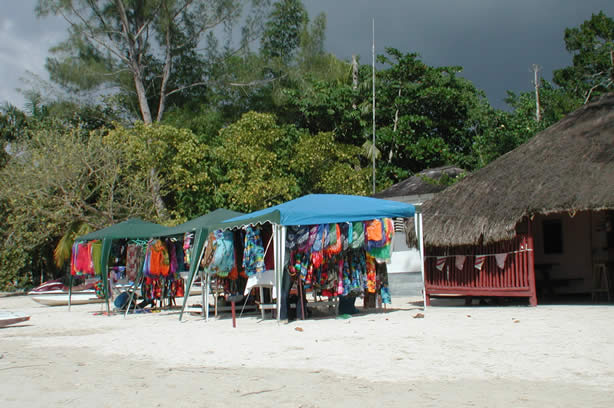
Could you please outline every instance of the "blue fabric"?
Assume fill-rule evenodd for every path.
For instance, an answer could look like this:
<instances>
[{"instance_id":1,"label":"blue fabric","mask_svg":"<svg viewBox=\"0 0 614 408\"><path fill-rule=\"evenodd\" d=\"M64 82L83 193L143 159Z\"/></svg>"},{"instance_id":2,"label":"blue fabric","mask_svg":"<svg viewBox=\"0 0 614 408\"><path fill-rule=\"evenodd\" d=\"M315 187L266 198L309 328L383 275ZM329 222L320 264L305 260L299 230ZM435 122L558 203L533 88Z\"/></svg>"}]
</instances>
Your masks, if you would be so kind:
<instances>
[{"instance_id":1,"label":"blue fabric","mask_svg":"<svg viewBox=\"0 0 614 408\"><path fill-rule=\"evenodd\" d=\"M243 267L248 277L255 275L257 273L264 271L265 267L264 258L264 254L265 250L262 242L260 230L252 227L247 227L245 235L244 244Z\"/></svg>"},{"instance_id":2,"label":"blue fabric","mask_svg":"<svg viewBox=\"0 0 614 408\"><path fill-rule=\"evenodd\" d=\"M415 210L413 205L399 202L360 196L329 194L314 194L305 196L268 208L226 220L229 223L243 221L248 225L252 218L265 216L279 211L280 219L279 224L287 226L296 225L309 225L335 223L370 220L380 218L413 217Z\"/></svg>"}]
</instances>

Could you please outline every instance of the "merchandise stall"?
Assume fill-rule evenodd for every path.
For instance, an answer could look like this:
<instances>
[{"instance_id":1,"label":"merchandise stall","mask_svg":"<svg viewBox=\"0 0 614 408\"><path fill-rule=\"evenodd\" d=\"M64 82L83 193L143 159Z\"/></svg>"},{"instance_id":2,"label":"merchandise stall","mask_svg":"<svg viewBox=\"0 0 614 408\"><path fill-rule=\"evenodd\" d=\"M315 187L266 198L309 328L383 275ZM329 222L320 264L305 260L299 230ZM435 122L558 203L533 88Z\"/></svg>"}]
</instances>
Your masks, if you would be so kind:
<instances>
[{"instance_id":1,"label":"merchandise stall","mask_svg":"<svg viewBox=\"0 0 614 408\"><path fill-rule=\"evenodd\" d=\"M107 305L107 312L109 312L109 292L110 286L109 279L118 281L122 279L136 281L142 272L143 264L143 258L146 254L148 245L152 238L164 236L167 227L157 224L148 222L137 218L134 218L76 238L73 247L71 262L71 276L90 275L100 275L102 284L100 289ZM159 243L156 248L157 252L156 256L164 256ZM126 261L119 262L120 258ZM114 264L110 266L110 262Z\"/></svg>"},{"instance_id":2,"label":"merchandise stall","mask_svg":"<svg viewBox=\"0 0 614 408\"><path fill-rule=\"evenodd\" d=\"M377 280L377 260L389 259L390 243L393 232L392 218L406 218L415 216L415 208L409 204L367 197L331 194L315 194L298 198L282 204L248 214L232 218L222 223L209 227L211 232L196 261L199 265L204 258L207 274L218 274L220 267L223 274L232 272L233 267L244 273L248 280L255 280L254 286L259 286L258 279L273 287L272 298L276 298L274 308L279 321L289 282L294 280L300 290L316 291L320 295L330 297L380 293L384 300L388 294L386 282ZM229 249L231 243L243 242L241 250ZM268 254L272 259L268 266L265 261ZM195 274L191 272L188 285ZM269 231L269 238L262 235ZM209 279L205 280L208 291ZM282 289L282 281L286 283Z\"/></svg>"},{"instance_id":3,"label":"merchandise stall","mask_svg":"<svg viewBox=\"0 0 614 408\"><path fill-rule=\"evenodd\" d=\"M174 227L168 227L136 219L132 219L77 238L73 247L71 275L101 275L100 293L107 303L108 312L109 290L123 285L124 290L140 287L144 303L153 305L158 302L162 305L166 302L169 306L174 304L175 297L183 297L185 302L190 285L185 286L184 277L194 273L198 266L193 260L194 254L199 254L203 244L201 237L207 237L208 226L242 214L221 208L207 214ZM133 290L129 290L130 294L126 304L130 305L133 299Z\"/></svg>"}]
</instances>

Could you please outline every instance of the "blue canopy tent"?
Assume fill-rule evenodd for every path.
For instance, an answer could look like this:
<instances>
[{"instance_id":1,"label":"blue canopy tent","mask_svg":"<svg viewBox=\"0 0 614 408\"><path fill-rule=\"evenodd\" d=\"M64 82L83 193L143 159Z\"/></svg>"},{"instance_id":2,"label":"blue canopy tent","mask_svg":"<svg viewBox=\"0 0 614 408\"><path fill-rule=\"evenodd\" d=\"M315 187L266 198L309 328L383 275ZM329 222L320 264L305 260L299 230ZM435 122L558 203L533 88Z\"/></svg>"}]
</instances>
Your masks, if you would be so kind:
<instances>
[{"instance_id":1,"label":"blue canopy tent","mask_svg":"<svg viewBox=\"0 0 614 408\"><path fill-rule=\"evenodd\" d=\"M277 298L277 319L280 320L281 300L279 295L281 292L281 280L285 259L285 238L287 226L310 225L347 222L364 221L382 218L407 218L415 216L415 207L410 204L387 200L360 196L329 194L311 194L272 207L229 219L217 225L211 226L209 230L240 228L249 225L255 225L267 223L272 224Z\"/></svg>"}]
</instances>

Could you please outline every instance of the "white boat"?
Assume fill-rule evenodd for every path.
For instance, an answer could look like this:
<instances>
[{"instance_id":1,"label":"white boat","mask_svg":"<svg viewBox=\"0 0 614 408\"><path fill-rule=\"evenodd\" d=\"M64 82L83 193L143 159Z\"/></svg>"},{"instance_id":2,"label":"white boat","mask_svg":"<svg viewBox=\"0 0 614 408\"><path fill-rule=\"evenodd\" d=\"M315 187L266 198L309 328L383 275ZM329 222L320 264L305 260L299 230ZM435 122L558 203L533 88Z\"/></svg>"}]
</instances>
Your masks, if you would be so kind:
<instances>
[{"instance_id":1,"label":"white boat","mask_svg":"<svg viewBox=\"0 0 614 408\"><path fill-rule=\"evenodd\" d=\"M65 306L69 304L69 294L65 292L57 292L55 293L51 291L43 294L30 295L31 299L41 304L49 306ZM83 292L73 293L70 298L71 305L87 304L94 303L100 303L104 302L104 299L98 298L93 290L92 292Z\"/></svg>"},{"instance_id":2,"label":"white boat","mask_svg":"<svg viewBox=\"0 0 614 408\"><path fill-rule=\"evenodd\" d=\"M0 327L5 327L14 324L26 321L30 319L30 316L22 312L16 312L4 310L0 310Z\"/></svg>"}]
</instances>

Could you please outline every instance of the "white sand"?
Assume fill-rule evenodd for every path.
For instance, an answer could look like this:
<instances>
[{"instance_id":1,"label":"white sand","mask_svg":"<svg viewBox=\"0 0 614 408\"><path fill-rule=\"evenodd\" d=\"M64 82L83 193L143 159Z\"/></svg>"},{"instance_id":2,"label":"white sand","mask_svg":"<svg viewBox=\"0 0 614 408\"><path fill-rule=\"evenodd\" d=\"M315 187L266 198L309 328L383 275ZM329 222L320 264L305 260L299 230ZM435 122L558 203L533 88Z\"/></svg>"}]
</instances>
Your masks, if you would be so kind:
<instances>
[{"instance_id":1,"label":"white sand","mask_svg":"<svg viewBox=\"0 0 614 408\"><path fill-rule=\"evenodd\" d=\"M120 316L95 315L102 305L81 305L71 308L42 306L25 297L0 298L0 308L30 313L29 323L0 329L0 407L53 407L57 406L120 407L193 407L275 406L286 407L372 406L405 407L417 402L423 406L534 407L614 407L614 308L610 306L522 306L492 307L434 306L427 309L424 318L412 318L423 309L416 299L393 299L393 311L355 316L349 319L321 318L282 324L253 315L240 317L234 330L229 314L206 322L188 313L180 324L177 312Z\"/></svg>"}]
</instances>

